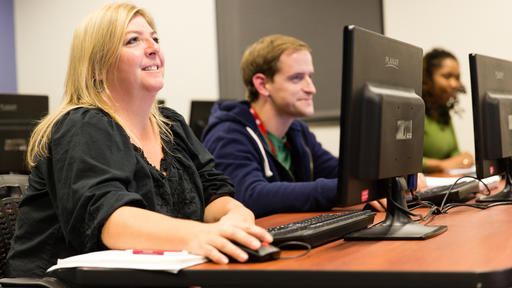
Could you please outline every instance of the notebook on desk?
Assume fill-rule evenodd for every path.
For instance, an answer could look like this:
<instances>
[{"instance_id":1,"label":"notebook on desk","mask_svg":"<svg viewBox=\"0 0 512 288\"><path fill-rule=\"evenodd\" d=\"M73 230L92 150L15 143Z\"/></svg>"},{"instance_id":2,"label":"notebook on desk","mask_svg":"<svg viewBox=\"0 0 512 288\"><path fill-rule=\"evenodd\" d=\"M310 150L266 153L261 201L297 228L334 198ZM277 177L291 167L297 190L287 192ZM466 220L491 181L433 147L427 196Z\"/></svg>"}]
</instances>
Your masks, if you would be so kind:
<instances>
[{"instance_id":1,"label":"notebook on desk","mask_svg":"<svg viewBox=\"0 0 512 288\"><path fill-rule=\"evenodd\" d=\"M426 176L426 184L428 188L432 188L438 186L450 185L454 183L461 177L438 177ZM486 178L480 180L490 187L491 188L497 185L501 179L501 177L499 176L494 176ZM458 181L459 182L470 181L474 181L473 179L469 178L464 178ZM480 188L482 191L485 187L481 182L480 184Z\"/></svg>"},{"instance_id":2,"label":"notebook on desk","mask_svg":"<svg viewBox=\"0 0 512 288\"><path fill-rule=\"evenodd\" d=\"M185 251L126 250L125 250L105 250L78 255L58 260L57 264L49 268L47 272L61 269L76 268L107 268L126 269L149 270L155 270L176 273L181 269L208 261L206 257L192 254Z\"/></svg>"}]
</instances>

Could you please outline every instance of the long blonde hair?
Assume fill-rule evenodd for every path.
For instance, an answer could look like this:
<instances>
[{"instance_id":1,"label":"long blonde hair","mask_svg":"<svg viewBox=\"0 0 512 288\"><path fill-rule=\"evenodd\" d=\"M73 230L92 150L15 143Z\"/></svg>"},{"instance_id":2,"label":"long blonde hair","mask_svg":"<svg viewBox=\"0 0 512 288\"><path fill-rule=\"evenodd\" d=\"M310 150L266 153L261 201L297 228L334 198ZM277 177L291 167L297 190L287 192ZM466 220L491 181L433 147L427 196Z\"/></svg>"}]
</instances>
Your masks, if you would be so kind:
<instances>
[{"instance_id":1,"label":"long blonde hair","mask_svg":"<svg viewBox=\"0 0 512 288\"><path fill-rule=\"evenodd\" d=\"M51 136L52 127L60 117L72 109L79 107L99 108L105 111L117 122L122 126L122 123L110 107L105 96L111 97L106 84L107 70L118 63L127 25L134 15L141 15L155 32L156 30L154 22L150 15L144 10L128 3L112 3L104 6L87 16L75 30L73 36L63 98L61 106L53 113L44 118L35 129L30 140L27 152L27 162L29 167L36 165L37 160L49 157L48 146ZM161 137L172 141L172 134L169 128L170 121L163 117L158 109L156 99L151 108L150 121L158 126Z\"/></svg>"}]
</instances>

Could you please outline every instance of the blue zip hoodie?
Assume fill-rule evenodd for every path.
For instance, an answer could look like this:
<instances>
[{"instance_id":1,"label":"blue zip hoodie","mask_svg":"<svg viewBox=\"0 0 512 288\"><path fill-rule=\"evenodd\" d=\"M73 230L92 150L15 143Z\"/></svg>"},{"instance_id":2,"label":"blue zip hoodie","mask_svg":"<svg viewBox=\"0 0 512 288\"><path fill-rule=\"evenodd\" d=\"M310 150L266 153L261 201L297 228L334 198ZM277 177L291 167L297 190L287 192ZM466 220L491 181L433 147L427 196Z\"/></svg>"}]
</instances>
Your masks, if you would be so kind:
<instances>
[{"instance_id":1,"label":"blue zip hoodie","mask_svg":"<svg viewBox=\"0 0 512 288\"><path fill-rule=\"evenodd\" d=\"M235 185L235 198L252 210L257 218L277 213L329 210L336 204L338 159L324 149L309 130L305 123L299 120L295 120L286 133L287 139L291 146L292 171L285 168L277 159L269 148L264 137L257 127L255 120L249 110L250 104L246 101L239 102L219 102L214 105L207 126L204 131L202 137L205 146L214 156L217 169L222 171L231 178Z\"/></svg>"}]
</instances>

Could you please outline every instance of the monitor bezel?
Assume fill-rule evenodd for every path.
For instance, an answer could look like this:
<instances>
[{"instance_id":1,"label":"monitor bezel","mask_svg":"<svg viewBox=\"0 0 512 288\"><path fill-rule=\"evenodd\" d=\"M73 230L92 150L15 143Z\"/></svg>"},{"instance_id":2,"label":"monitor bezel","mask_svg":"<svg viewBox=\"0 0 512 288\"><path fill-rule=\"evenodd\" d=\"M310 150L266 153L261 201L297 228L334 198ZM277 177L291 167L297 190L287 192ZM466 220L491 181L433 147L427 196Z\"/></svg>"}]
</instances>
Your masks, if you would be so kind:
<instances>
[{"instance_id":1,"label":"monitor bezel","mask_svg":"<svg viewBox=\"0 0 512 288\"><path fill-rule=\"evenodd\" d=\"M412 88L421 102L422 68L422 49L418 47L365 29L354 25L349 25L344 28L343 47L342 97L340 121L340 135L338 183L338 201L340 206L349 206L386 197L386 192L378 189L375 181L358 179L353 177L354 161L350 158L353 158L356 150L350 148L360 146L357 139L361 139L360 131L353 128L353 122L359 121L350 117L352 111L358 108L358 103L354 103L362 97L364 87L373 83L404 89ZM368 73L368 70L354 70L363 69L360 64L353 63L363 58L354 53L378 53L373 59L382 57L382 62L375 64L374 69L380 69L403 76L393 80L388 80L386 74L374 75L363 83L354 77L362 78L361 74ZM388 67L384 57L392 58L393 52L381 51L376 52L370 48L376 45L391 47L387 50L398 50L407 56L401 59L396 58L399 62L399 67ZM418 156L408 174L422 172L422 154ZM425 118L421 117L421 134L414 136L418 143L421 152L423 147L423 124ZM367 48L364 52L358 47L354 47L355 42L364 43ZM414 82L413 88L402 84L407 81ZM358 196L354 189L358 190L368 195ZM415 67L416 71L411 73L410 67ZM358 81L357 87L353 87L354 81Z\"/></svg>"},{"instance_id":2,"label":"monitor bezel","mask_svg":"<svg viewBox=\"0 0 512 288\"><path fill-rule=\"evenodd\" d=\"M344 240L425 240L447 231L447 226L427 226L416 223L411 219L405 199L406 192L416 189L416 182L410 183L422 169L424 119L425 107L421 98L422 76L422 49L417 47L350 24L344 28L344 40L340 129L340 146L338 180L338 205L347 206L364 203L386 197L386 218L380 225L354 232L344 236ZM381 114L388 114L388 118L380 117L382 123L378 124L378 133L382 134L390 129L395 133L400 126L392 114L402 115L402 111L388 110L396 106L386 106L389 100L397 97L404 97L397 101L397 107L408 107L409 103L414 103L409 106L415 109L404 114L411 119L411 127L415 127L407 140L414 144L401 151L397 150L400 140L398 134L392 137L392 141L384 143L385 139L381 136L375 138L377 143L371 143L370 149L380 149L386 145L384 153L391 152L397 155L410 153L413 157L409 159L397 157L397 161L389 166L382 166L378 163L365 163L369 165L378 165L375 173L370 173L371 177L363 177L357 174L357 167L361 167L360 158L362 128L360 116L372 105L381 109ZM376 83L389 92L379 92L372 96L368 95ZM367 103L381 97L376 105ZM380 169L393 169L381 173Z\"/></svg>"},{"instance_id":3,"label":"monitor bezel","mask_svg":"<svg viewBox=\"0 0 512 288\"><path fill-rule=\"evenodd\" d=\"M0 93L0 131L4 131L0 135L0 163L0 174L7 174L11 173L20 174L30 174L30 169L26 162L26 150L33 130L41 119L48 114L49 108L49 99L47 95L26 94L4 93ZM11 150L15 146L20 148L16 151Z\"/></svg>"}]
</instances>

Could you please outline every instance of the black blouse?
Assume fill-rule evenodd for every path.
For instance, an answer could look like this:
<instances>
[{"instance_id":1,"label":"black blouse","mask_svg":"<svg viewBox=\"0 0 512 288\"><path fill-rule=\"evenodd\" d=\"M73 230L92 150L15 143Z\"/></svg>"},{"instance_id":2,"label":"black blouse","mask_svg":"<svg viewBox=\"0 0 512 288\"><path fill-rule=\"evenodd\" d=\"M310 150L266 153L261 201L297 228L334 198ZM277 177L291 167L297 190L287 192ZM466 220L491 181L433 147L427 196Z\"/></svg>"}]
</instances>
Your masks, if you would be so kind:
<instances>
[{"instance_id":1,"label":"black blouse","mask_svg":"<svg viewBox=\"0 0 512 288\"><path fill-rule=\"evenodd\" d=\"M108 217L121 206L134 206L158 212L169 216L203 221L205 206L218 197L233 194L234 188L228 177L214 169L214 160L186 124L182 116L170 108L161 108L162 114L172 122L173 142L162 139L169 151L165 149L160 171L148 162L141 149L131 143L126 131L106 113L100 109L86 108L77 108L65 114L53 127L48 158L40 160L30 173L28 190L21 203L11 249L8 256L6 272L9 277L41 277L48 268L56 263L57 259L94 251L107 249L101 240L101 230Z\"/></svg>"}]
</instances>

